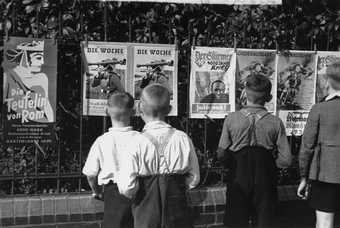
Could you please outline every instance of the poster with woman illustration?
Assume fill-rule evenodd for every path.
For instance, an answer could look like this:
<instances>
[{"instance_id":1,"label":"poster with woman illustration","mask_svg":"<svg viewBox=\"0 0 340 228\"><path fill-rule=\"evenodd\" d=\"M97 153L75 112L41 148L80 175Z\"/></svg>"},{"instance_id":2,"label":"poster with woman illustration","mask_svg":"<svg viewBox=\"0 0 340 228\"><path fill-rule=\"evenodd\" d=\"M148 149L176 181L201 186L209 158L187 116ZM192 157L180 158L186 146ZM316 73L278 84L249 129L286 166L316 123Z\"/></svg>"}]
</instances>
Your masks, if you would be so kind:
<instances>
[{"instance_id":1,"label":"poster with woman illustration","mask_svg":"<svg viewBox=\"0 0 340 228\"><path fill-rule=\"evenodd\" d=\"M4 71L4 101L3 115L4 121L4 135L6 144L25 144L29 143L52 144L54 137L53 130L56 117L56 96L57 74L57 46L54 40L12 37L4 43L4 60L2 64Z\"/></svg>"},{"instance_id":2,"label":"poster with woman illustration","mask_svg":"<svg viewBox=\"0 0 340 228\"><path fill-rule=\"evenodd\" d=\"M277 67L278 77L278 87L277 98L279 114L285 124L287 133L289 135L295 135L297 136L302 135L304 127L305 126L309 111L315 102L316 66L316 53L308 51L291 51L288 53L278 55L278 63Z\"/></svg>"},{"instance_id":3,"label":"poster with woman illustration","mask_svg":"<svg viewBox=\"0 0 340 228\"><path fill-rule=\"evenodd\" d=\"M231 111L235 109L235 85L234 87L236 57L233 49L213 47L192 47L191 58L190 96L190 118L223 118Z\"/></svg>"},{"instance_id":4,"label":"poster with woman illustration","mask_svg":"<svg viewBox=\"0 0 340 228\"><path fill-rule=\"evenodd\" d=\"M317 72L316 93L316 103L321 102L325 100L325 99L328 95L328 85L327 80L326 73L328 66L334 63L335 62L339 62L340 60L340 52L327 52L321 51L317 53Z\"/></svg>"},{"instance_id":5,"label":"poster with woman illustration","mask_svg":"<svg viewBox=\"0 0 340 228\"><path fill-rule=\"evenodd\" d=\"M276 110L276 93L277 89L276 85L277 80L276 73L276 51L274 50L238 49L237 52L237 63L236 86L236 105L238 109L246 105L245 81L248 76L254 74L258 74L262 75L266 77L271 81L272 85L272 89L271 93L273 98L270 102L266 103L266 107L268 111L274 113Z\"/></svg>"}]
</instances>

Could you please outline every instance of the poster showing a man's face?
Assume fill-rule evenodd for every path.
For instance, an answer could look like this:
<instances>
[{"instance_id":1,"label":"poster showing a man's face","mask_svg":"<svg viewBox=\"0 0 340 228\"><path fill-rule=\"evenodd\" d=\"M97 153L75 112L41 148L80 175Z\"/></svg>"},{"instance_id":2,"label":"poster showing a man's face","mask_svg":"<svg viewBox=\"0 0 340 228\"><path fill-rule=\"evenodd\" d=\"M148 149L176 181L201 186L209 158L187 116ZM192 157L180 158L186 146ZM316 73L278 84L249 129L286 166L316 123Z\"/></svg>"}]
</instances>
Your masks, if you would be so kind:
<instances>
[{"instance_id":1,"label":"poster showing a man's face","mask_svg":"<svg viewBox=\"0 0 340 228\"><path fill-rule=\"evenodd\" d=\"M218 98L222 95L226 93L226 87L224 83L222 81L218 80L212 83L212 93Z\"/></svg>"}]
</instances>

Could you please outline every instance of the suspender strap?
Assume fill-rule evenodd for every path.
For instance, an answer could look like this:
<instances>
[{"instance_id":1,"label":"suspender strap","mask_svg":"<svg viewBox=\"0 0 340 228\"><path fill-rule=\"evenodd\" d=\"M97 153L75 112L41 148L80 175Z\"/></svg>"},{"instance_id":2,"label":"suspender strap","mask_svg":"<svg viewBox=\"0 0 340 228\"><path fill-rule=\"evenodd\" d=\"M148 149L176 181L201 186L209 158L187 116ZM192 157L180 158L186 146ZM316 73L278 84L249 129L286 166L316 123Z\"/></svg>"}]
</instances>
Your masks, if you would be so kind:
<instances>
[{"instance_id":1,"label":"suspender strap","mask_svg":"<svg viewBox=\"0 0 340 228\"><path fill-rule=\"evenodd\" d=\"M256 123L263 118L268 115L269 115L269 112L262 112L264 113L256 112L249 112L248 110L244 109L243 108L240 112L250 121L250 129L248 134L248 138L250 146L256 146L257 144L256 127ZM252 138L254 141L254 145L250 145L252 144Z\"/></svg>"},{"instance_id":2,"label":"suspender strap","mask_svg":"<svg viewBox=\"0 0 340 228\"><path fill-rule=\"evenodd\" d=\"M147 132L143 132L143 135L149 139L151 143L155 146L159 160L159 166L164 163L166 169L169 174L170 172L169 166L168 164L165 157L164 158L164 153L166 148L175 132L175 130L174 128L170 128L165 134L161 136L161 140L159 142L154 136Z\"/></svg>"}]
</instances>

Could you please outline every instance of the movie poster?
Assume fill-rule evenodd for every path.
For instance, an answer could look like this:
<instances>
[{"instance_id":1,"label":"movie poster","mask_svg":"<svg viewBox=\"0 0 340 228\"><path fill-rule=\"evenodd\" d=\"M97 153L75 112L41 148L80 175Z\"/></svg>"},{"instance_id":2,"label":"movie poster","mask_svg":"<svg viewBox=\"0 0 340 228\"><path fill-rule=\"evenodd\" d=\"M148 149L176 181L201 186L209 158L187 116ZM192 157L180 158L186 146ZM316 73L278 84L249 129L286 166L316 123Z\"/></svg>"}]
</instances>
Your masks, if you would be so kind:
<instances>
[{"instance_id":1,"label":"movie poster","mask_svg":"<svg viewBox=\"0 0 340 228\"><path fill-rule=\"evenodd\" d=\"M54 40L13 37L10 37L10 39L4 43L4 60L2 64L4 71L3 110L5 143L16 148L23 144L52 145L55 139L54 128L54 124L56 120L56 103L57 69L57 45Z\"/></svg>"},{"instance_id":2,"label":"movie poster","mask_svg":"<svg viewBox=\"0 0 340 228\"><path fill-rule=\"evenodd\" d=\"M326 74L327 67L335 62L336 62L340 61L340 52L325 52L321 51L317 53L318 60L317 65L317 72L316 93L316 101L317 103L323 101L328 95L328 90Z\"/></svg>"},{"instance_id":3,"label":"movie poster","mask_svg":"<svg viewBox=\"0 0 340 228\"><path fill-rule=\"evenodd\" d=\"M235 110L235 77L236 57L233 49L210 47L192 47L191 56L191 67L190 90L190 118L223 118L231 111Z\"/></svg>"},{"instance_id":4,"label":"movie poster","mask_svg":"<svg viewBox=\"0 0 340 228\"><path fill-rule=\"evenodd\" d=\"M257 74L262 75L266 77L270 80L272 84L272 88L271 93L273 98L270 102L266 103L266 107L268 111L274 113L276 110L276 87L277 83L276 70L276 51L270 50L261 50L241 49L237 49L237 66L238 68L236 76L236 103L237 109L243 107L246 103L247 100L245 90L245 81L248 76L252 74Z\"/></svg>"},{"instance_id":5,"label":"movie poster","mask_svg":"<svg viewBox=\"0 0 340 228\"><path fill-rule=\"evenodd\" d=\"M106 116L107 98L110 93L125 91L127 76L127 55L128 49L126 44L107 42L89 42L87 43L83 42L82 45L83 73L83 115L96 116Z\"/></svg>"},{"instance_id":6,"label":"movie poster","mask_svg":"<svg viewBox=\"0 0 340 228\"><path fill-rule=\"evenodd\" d=\"M315 52L301 51L292 51L286 55L278 55L278 67L277 65L278 79L277 98L278 102L279 114L286 126L288 135L301 135L302 133L307 119L308 113L315 101L316 67L316 57Z\"/></svg>"},{"instance_id":7,"label":"movie poster","mask_svg":"<svg viewBox=\"0 0 340 228\"><path fill-rule=\"evenodd\" d=\"M131 83L128 84L132 86L131 90L136 102L137 107L141 95L141 91L147 86L154 83L158 83L163 85L168 88L171 94L171 103L172 109L169 115L172 116L177 116L177 53L175 45L149 44L135 44L133 48L133 77Z\"/></svg>"}]
</instances>

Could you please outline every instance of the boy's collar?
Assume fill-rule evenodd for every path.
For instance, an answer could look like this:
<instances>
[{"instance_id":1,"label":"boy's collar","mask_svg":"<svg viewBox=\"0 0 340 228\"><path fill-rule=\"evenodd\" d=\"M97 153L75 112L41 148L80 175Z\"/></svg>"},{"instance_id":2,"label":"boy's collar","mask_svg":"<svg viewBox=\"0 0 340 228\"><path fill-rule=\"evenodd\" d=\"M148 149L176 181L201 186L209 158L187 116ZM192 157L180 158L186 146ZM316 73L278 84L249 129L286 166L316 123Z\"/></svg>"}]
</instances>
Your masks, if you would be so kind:
<instances>
[{"instance_id":1,"label":"boy's collar","mask_svg":"<svg viewBox=\"0 0 340 228\"><path fill-rule=\"evenodd\" d=\"M143 129L143 131L151 129L167 128L170 128L171 126L165 122L164 121L156 120L158 121L153 121L146 123Z\"/></svg>"},{"instance_id":2,"label":"boy's collar","mask_svg":"<svg viewBox=\"0 0 340 228\"><path fill-rule=\"evenodd\" d=\"M132 126L129 126L125 127L111 127L110 126L109 131L112 131L125 132L132 131L133 130Z\"/></svg>"},{"instance_id":3,"label":"boy's collar","mask_svg":"<svg viewBox=\"0 0 340 228\"><path fill-rule=\"evenodd\" d=\"M328 101L336 97L340 97L340 91L333 91L335 92L331 92L325 99L325 101Z\"/></svg>"}]
</instances>

